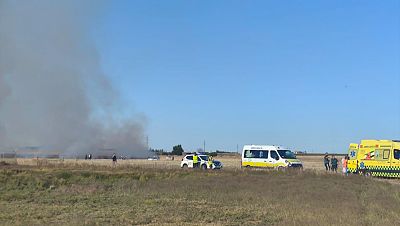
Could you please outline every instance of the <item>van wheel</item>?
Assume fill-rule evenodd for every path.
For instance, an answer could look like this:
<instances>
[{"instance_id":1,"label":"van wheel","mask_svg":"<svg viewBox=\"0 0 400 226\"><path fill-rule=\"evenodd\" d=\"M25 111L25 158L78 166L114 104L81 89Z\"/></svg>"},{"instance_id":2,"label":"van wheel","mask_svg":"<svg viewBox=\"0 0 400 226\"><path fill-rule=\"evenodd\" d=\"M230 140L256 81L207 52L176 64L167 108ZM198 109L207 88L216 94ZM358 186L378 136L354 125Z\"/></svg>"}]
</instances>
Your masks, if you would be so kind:
<instances>
[{"instance_id":1,"label":"van wheel","mask_svg":"<svg viewBox=\"0 0 400 226\"><path fill-rule=\"evenodd\" d=\"M366 176L367 172L365 169L362 169L358 171L359 175L364 176Z\"/></svg>"},{"instance_id":2,"label":"van wheel","mask_svg":"<svg viewBox=\"0 0 400 226\"><path fill-rule=\"evenodd\" d=\"M184 170L188 169L188 165L186 164L185 163L182 167L182 169L186 169Z\"/></svg>"},{"instance_id":3,"label":"van wheel","mask_svg":"<svg viewBox=\"0 0 400 226\"><path fill-rule=\"evenodd\" d=\"M207 165L203 164L202 167L203 170L207 170Z\"/></svg>"}]
</instances>

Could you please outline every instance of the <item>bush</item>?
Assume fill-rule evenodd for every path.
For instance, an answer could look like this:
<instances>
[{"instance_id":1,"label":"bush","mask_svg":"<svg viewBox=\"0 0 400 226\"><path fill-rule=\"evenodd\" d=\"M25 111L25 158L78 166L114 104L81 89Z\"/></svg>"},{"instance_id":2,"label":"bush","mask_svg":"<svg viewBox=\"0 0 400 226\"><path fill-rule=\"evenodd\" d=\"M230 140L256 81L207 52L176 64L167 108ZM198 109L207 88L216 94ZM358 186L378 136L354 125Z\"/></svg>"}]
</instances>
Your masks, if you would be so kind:
<instances>
[{"instance_id":1,"label":"bush","mask_svg":"<svg viewBox=\"0 0 400 226\"><path fill-rule=\"evenodd\" d=\"M181 145L177 145L173 147L172 155L182 155L184 151Z\"/></svg>"}]
</instances>

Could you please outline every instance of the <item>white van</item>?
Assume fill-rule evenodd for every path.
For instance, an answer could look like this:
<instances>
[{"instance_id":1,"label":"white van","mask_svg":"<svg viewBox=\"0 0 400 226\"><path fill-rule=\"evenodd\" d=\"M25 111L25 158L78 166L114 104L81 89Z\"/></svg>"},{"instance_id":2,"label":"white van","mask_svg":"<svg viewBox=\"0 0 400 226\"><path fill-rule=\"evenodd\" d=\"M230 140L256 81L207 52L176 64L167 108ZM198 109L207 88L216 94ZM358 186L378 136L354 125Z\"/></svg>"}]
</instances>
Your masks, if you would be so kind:
<instances>
[{"instance_id":1,"label":"white van","mask_svg":"<svg viewBox=\"0 0 400 226\"><path fill-rule=\"evenodd\" d=\"M293 167L302 168L303 166L300 160L296 158L295 154L288 149L281 146L267 145L246 145L243 147L241 165L243 167L252 167L275 168L280 168Z\"/></svg>"}]
</instances>

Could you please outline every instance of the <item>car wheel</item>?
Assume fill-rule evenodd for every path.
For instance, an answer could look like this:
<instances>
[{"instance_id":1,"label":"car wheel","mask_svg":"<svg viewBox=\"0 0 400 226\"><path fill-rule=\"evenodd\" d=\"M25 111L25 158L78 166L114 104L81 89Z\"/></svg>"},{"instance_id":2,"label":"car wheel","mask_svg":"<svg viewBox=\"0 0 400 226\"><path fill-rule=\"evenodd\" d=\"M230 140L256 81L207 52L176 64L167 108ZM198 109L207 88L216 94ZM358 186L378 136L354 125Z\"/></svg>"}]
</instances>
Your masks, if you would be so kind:
<instances>
[{"instance_id":1,"label":"car wheel","mask_svg":"<svg viewBox=\"0 0 400 226\"><path fill-rule=\"evenodd\" d=\"M188 169L188 165L186 164L185 164L181 167L184 169Z\"/></svg>"},{"instance_id":2,"label":"car wheel","mask_svg":"<svg viewBox=\"0 0 400 226\"><path fill-rule=\"evenodd\" d=\"M207 165L205 164L203 164L202 167L203 170L207 170Z\"/></svg>"}]
</instances>

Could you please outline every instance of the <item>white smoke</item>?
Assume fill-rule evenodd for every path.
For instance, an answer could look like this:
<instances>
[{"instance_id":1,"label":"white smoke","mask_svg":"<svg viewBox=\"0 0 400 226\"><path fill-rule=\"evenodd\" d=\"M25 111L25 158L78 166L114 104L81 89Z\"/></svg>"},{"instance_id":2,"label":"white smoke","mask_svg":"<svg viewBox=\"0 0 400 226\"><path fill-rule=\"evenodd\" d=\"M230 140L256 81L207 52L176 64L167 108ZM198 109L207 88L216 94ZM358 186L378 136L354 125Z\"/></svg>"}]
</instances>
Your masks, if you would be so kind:
<instances>
[{"instance_id":1,"label":"white smoke","mask_svg":"<svg viewBox=\"0 0 400 226\"><path fill-rule=\"evenodd\" d=\"M143 136L143 123L139 119L116 120L113 111L120 100L106 77L102 72L99 63L99 56L88 32L90 23L96 20L96 8L98 1L84 1L84 4L73 0L63 1L41 0L16 1L0 0L0 146L14 147L29 146L38 146L57 152L71 154L93 153L102 148L114 148L119 154L140 156L145 153L145 148Z\"/></svg>"}]
</instances>

